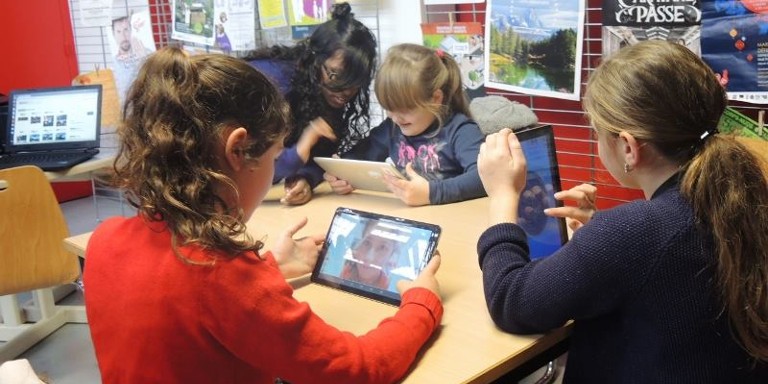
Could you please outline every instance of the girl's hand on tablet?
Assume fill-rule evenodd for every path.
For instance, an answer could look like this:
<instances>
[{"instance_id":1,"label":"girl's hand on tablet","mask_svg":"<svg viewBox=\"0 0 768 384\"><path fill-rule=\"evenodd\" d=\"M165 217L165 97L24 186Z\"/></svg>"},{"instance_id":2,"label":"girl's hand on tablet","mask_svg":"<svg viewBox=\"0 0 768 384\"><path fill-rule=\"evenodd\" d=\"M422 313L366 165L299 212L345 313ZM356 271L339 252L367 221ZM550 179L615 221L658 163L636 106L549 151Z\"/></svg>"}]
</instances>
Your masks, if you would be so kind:
<instances>
[{"instance_id":1,"label":"girl's hand on tablet","mask_svg":"<svg viewBox=\"0 0 768 384\"><path fill-rule=\"evenodd\" d=\"M286 279L292 278L304 275L312 271L316 263L324 239L324 235L315 235L294 239L295 234L306 225L308 220L305 216L283 232L277 240L272 252L277 262L282 273Z\"/></svg>"},{"instance_id":2,"label":"girl's hand on tablet","mask_svg":"<svg viewBox=\"0 0 768 384\"><path fill-rule=\"evenodd\" d=\"M341 195L347 194L351 193L354 189L347 181L339 178L326 172L323 176L324 180L328 182L334 192Z\"/></svg>"},{"instance_id":3,"label":"girl's hand on tablet","mask_svg":"<svg viewBox=\"0 0 768 384\"><path fill-rule=\"evenodd\" d=\"M414 171L411 162L405 167L406 175L410 180L403 179L384 172L383 178L389 189L401 200L410 206L420 206L430 204L429 195L429 182L415 171Z\"/></svg>"},{"instance_id":4,"label":"girl's hand on tablet","mask_svg":"<svg viewBox=\"0 0 768 384\"><path fill-rule=\"evenodd\" d=\"M434 293L440 298L440 291L439 284L435 276L441 261L439 252L435 250L435 253L427 265L421 272L414 281L406 280L401 280L397 282L397 287L398 291L401 295L409 289L419 287L425 288Z\"/></svg>"},{"instance_id":5,"label":"girl's hand on tablet","mask_svg":"<svg viewBox=\"0 0 768 384\"><path fill-rule=\"evenodd\" d=\"M568 227L575 231L588 222L597 210L596 205L596 194L597 188L590 184L582 184L567 190L558 192L553 195L557 200L564 201L574 201L577 205L576 207L568 206L544 209L544 213L549 216L565 218Z\"/></svg>"}]
</instances>

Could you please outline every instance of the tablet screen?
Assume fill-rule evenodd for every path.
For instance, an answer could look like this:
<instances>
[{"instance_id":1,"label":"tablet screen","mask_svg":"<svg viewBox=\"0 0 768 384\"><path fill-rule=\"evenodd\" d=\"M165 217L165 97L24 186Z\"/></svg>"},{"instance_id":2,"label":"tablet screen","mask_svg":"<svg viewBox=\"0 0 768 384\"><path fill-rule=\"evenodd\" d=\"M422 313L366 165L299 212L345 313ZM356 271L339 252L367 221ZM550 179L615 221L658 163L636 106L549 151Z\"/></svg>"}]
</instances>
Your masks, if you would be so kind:
<instances>
[{"instance_id":1,"label":"tablet screen","mask_svg":"<svg viewBox=\"0 0 768 384\"><path fill-rule=\"evenodd\" d=\"M434 253L440 234L440 226L400 218L345 208L337 208L311 278L313 282L347 291L369 298L390 304L399 305L400 296L396 288L397 281L403 279L414 280Z\"/></svg>"},{"instance_id":2,"label":"tablet screen","mask_svg":"<svg viewBox=\"0 0 768 384\"><path fill-rule=\"evenodd\" d=\"M527 177L525 189L521 195L518 216L518 224L526 231L531 258L535 259L551 255L561 247L568 239L565 220L561 218L554 218L544 214L544 209L559 206L563 204L554 198L554 193L561 190L560 180L554 144L554 138L551 126L545 125L520 132L514 132L520 142L527 161Z\"/></svg>"}]
</instances>

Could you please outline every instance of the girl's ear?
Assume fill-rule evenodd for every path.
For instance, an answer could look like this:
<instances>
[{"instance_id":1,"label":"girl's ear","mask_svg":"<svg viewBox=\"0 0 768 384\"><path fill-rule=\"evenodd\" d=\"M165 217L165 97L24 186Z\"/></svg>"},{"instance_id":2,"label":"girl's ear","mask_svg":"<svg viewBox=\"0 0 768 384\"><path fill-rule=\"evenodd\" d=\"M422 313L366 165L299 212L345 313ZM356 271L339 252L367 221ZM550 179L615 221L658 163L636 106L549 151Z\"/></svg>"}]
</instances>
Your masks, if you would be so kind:
<instances>
[{"instance_id":1,"label":"girl's ear","mask_svg":"<svg viewBox=\"0 0 768 384\"><path fill-rule=\"evenodd\" d=\"M233 170L238 171L244 166L246 158L246 149L248 146L248 135L247 130L243 127L238 127L225 134L225 142L224 155L226 162Z\"/></svg>"},{"instance_id":2,"label":"girl's ear","mask_svg":"<svg viewBox=\"0 0 768 384\"><path fill-rule=\"evenodd\" d=\"M629 169L634 169L640 161L641 156L640 151L641 144L629 133L625 131L621 131L619 134L619 139L623 147L622 149L624 158L624 162L629 166Z\"/></svg>"},{"instance_id":3,"label":"girl's ear","mask_svg":"<svg viewBox=\"0 0 768 384\"><path fill-rule=\"evenodd\" d=\"M433 92L431 102L434 104L442 104L444 99L444 95L441 89L438 89Z\"/></svg>"}]
</instances>

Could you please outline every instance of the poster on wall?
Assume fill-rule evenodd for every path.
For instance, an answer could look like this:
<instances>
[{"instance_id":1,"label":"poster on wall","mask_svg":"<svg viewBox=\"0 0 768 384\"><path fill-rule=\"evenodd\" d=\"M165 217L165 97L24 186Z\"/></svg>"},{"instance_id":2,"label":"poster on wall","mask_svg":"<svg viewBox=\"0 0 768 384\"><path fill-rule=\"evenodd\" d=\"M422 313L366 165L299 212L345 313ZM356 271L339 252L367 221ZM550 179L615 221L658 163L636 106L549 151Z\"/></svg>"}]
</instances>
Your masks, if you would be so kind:
<instances>
[{"instance_id":1,"label":"poster on wall","mask_svg":"<svg viewBox=\"0 0 768 384\"><path fill-rule=\"evenodd\" d=\"M708 0L702 2L702 15L701 48L702 57L714 71L720 82L726 89L729 99L758 104L768 104L768 3L753 1Z\"/></svg>"},{"instance_id":2,"label":"poster on wall","mask_svg":"<svg viewBox=\"0 0 768 384\"><path fill-rule=\"evenodd\" d=\"M317 25L322 23L331 18L331 9L333 4L333 0L289 0L288 5L288 18L291 29L292 40L300 40L309 37L314 31Z\"/></svg>"},{"instance_id":3,"label":"poster on wall","mask_svg":"<svg viewBox=\"0 0 768 384\"><path fill-rule=\"evenodd\" d=\"M147 56L156 50L155 44L152 33L150 14L148 8L136 11L117 5L112 7L111 38L107 39L109 43L112 61L110 67L114 75L118 98L122 105L129 87L137 75L139 68Z\"/></svg>"},{"instance_id":4,"label":"poster on wall","mask_svg":"<svg viewBox=\"0 0 768 384\"><path fill-rule=\"evenodd\" d=\"M462 4L477 3L481 3L485 0L424 0L424 5L431 5L452 4Z\"/></svg>"},{"instance_id":5,"label":"poster on wall","mask_svg":"<svg viewBox=\"0 0 768 384\"><path fill-rule=\"evenodd\" d=\"M482 25L478 22L456 22L454 23L426 23L421 25L424 45L430 48L442 51L453 56L460 68L462 75L462 82L470 99L487 95L483 86L484 76L484 42Z\"/></svg>"},{"instance_id":6,"label":"poster on wall","mask_svg":"<svg viewBox=\"0 0 768 384\"><path fill-rule=\"evenodd\" d=\"M260 23L262 29L270 29L288 26L285 10L285 5L284 0L260 0L257 2L258 6L258 11Z\"/></svg>"},{"instance_id":7,"label":"poster on wall","mask_svg":"<svg viewBox=\"0 0 768 384\"><path fill-rule=\"evenodd\" d=\"M685 46L698 55L701 56L700 43L701 15L700 0L681 0L637 2L629 2L622 0L603 0L602 55L606 57L623 47L645 40L668 40Z\"/></svg>"},{"instance_id":8,"label":"poster on wall","mask_svg":"<svg viewBox=\"0 0 768 384\"><path fill-rule=\"evenodd\" d=\"M520 93L573 100L579 100L580 96L583 29L585 10L585 0L558 0L554 1L532 0L488 0L486 19L485 46L488 51L485 57L485 86Z\"/></svg>"},{"instance_id":9,"label":"poster on wall","mask_svg":"<svg viewBox=\"0 0 768 384\"><path fill-rule=\"evenodd\" d=\"M110 0L80 0L79 2L81 22L83 26L90 27L106 27L110 25L110 17L112 1Z\"/></svg>"},{"instance_id":10,"label":"poster on wall","mask_svg":"<svg viewBox=\"0 0 768 384\"><path fill-rule=\"evenodd\" d=\"M256 25L255 20L255 0L215 0L214 7L214 35L213 48L225 54L230 54L233 50L237 51L250 50L255 48L255 29Z\"/></svg>"},{"instance_id":11,"label":"poster on wall","mask_svg":"<svg viewBox=\"0 0 768 384\"><path fill-rule=\"evenodd\" d=\"M208 45L214 45L214 18L215 14L213 0L171 0L172 18L173 22L172 35L172 39L193 43Z\"/></svg>"},{"instance_id":12,"label":"poster on wall","mask_svg":"<svg viewBox=\"0 0 768 384\"><path fill-rule=\"evenodd\" d=\"M334 1L330 0L289 0L288 4L289 22L291 26L300 26L320 24L330 18L330 9Z\"/></svg>"}]
</instances>

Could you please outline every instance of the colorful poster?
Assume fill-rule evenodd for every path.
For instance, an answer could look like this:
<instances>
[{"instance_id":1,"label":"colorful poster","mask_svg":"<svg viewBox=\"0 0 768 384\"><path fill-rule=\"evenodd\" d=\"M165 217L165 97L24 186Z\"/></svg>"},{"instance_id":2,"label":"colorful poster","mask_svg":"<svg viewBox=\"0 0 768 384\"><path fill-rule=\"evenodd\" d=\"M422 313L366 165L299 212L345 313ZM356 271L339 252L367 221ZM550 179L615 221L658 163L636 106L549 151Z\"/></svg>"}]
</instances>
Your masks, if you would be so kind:
<instances>
[{"instance_id":1,"label":"colorful poster","mask_svg":"<svg viewBox=\"0 0 768 384\"><path fill-rule=\"evenodd\" d=\"M269 29L288 26L285 10L285 5L284 0L258 0L258 11L260 23L262 29Z\"/></svg>"},{"instance_id":2,"label":"colorful poster","mask_svg":"<svg viewBox=\"0 0 768 384\"><path fill-rule=\"evenodd\" d=\"M477 3L481 3L484 1L482 0L424 0L424 5L430 5L451 4L462 4Z\"/></svg>"},{"instance_id":3,"label":"colorful poster","mask_svg":"<svg viewBox=\"0 0 768 384\"><path fill-rule=\"evenodd\" d=\"M583 31L585 0L559 0L555 1L533 0L488 0L486 15L486 23L485 44L489 52L485 57L485 86L515 92L573 100L579 100L580 96Z\"/></svg>"},{"instance_id":4,"label":"colorful poster","mask_svg":"<svg viewBox=\"0 0 768 384\"><path fill-rule=\"evenodd\" d=\"M172 39L207 45L214 45L214 17L218 18L215 12L214 7L213 0L171 0L172 18L173 22L172 35Z\"/></svg>"},{"instance_id":5,"label":"colorful poster","mask_svg":"<svg viewBox=\"0 0 768 384\"><path fill-rule=\"evenodd\" d=\"M128 89L138 73L139 68L147 56L156 50L152 32L149 9L144 9L140 11L129 11L123 6L114 6L112 9L111 36L108 40L112 54L112 60L109 66L113 72L119 100L122 104Z\"/></svg>"},{"instance_id":6,"label":"colorful poster","mask_svg":"<svg viewBox=\"0 0 768 384\"><path fill-rule=\"evenodd\" d=\"M747 0L741 1L716 0L702 1L702 12L701 49L702 57L715 72L727 92L730 99L757 104L768 104L768 2Z\"/></svg>"},{"instance_id":7,"label":"colorful poster","mask_svg":"<svg viewBox=\"0 0 768 384\"><path fill-rule=\"evenodd\" d=\"M634 44L644 40L668 40L684 45L696 54L701 56L700 45L700 33L701 13L699 0L679 0L636 2L628 2L624 0L603 0L603 27L602 36L603 58L625 46Z\"/></svg>"},{"instance_id":8,"label":"colorful poster","mask_svg":"<svg viewBox=\"0 0 768 384\"><path fill-rule=\"evenodd\" d=\"M330 16L330 9L332 6L332 0L289 0L288 6L289 22L291 26L302 26L319 24L327 20Z\"/></svg>"},{"instance_id":9,"label":"colorful poster","mask_svg":"<svg viewBox=\"0 0 768 384\"><path fill-rule=\"evenodd\" d=\"M422 24L422 30L424 45L434 49L439 49L453 56L459 65L462 75L462 82L469 98L481 97L486 95L483 85L484 79L484 46L483 31L481 23L477 22L457 23L432 23Z\"/></svg>"}]
</instances>

